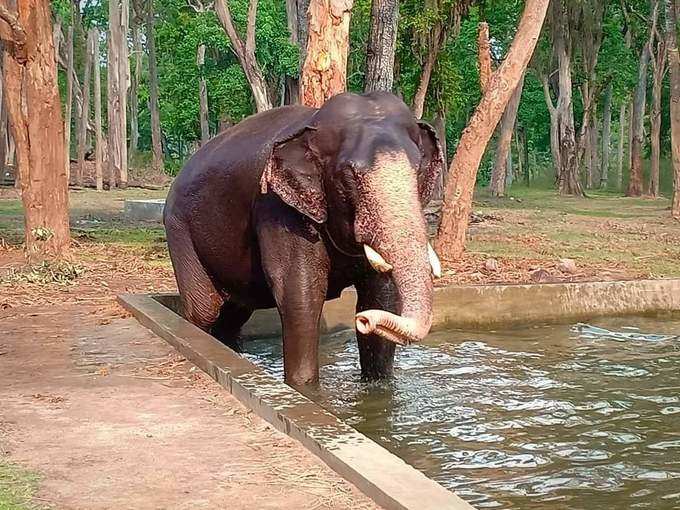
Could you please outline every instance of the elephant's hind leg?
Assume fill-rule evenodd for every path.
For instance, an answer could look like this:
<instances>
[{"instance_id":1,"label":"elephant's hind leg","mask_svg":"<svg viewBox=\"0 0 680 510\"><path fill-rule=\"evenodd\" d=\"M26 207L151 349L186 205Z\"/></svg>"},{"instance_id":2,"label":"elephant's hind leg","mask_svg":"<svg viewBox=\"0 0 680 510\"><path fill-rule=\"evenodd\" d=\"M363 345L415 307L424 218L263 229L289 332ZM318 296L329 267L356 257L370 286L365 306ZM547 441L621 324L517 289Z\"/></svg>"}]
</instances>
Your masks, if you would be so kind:
<instances>
[{"instance_id":1,"label":"elephant's hind leg","mask_svg":"<svg viewBox=\"0 0 680 510\"><path fill-rule=\"evenodd\" d=\"M225 301L220 313L217 321L211 329L211 334L223 343L238 352L241 352L240 335L241 328L248 320L252 314L252 310L232 302Z\"/></svg>"},{"instance_id":2,"label":"elephant's hind leg","mask_svg":"<svg viewBox=\"0 0 680 510\"><path fill-rule=\"evenodd\" d=\"M171 259L180 295L184 317L205 331L210 331L218 320L224 300L215 287L200 261L196 253L187 228L182 221L170 216L165 221L168 245Z\"/></svg>"}]
</instances>

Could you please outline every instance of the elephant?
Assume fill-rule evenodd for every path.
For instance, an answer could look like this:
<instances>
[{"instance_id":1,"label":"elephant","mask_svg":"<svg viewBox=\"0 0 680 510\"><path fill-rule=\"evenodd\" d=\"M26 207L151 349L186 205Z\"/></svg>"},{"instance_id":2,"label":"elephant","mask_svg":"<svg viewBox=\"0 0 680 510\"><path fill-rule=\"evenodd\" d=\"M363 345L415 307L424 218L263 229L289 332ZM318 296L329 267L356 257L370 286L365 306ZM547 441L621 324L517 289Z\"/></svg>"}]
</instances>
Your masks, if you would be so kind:
<instances>
[{"instance_id":1,"label":"elephant","mask_svg":"<svg viewBox=\"0 0 680 510\"><path fill-rule=\"evenodd\" d=\"M428 124L417 120L401 99L388 92L375 92L366 94L343 93L330 98L318 109L298 105L282 106L249 117L207 142L190 158L171 185L163 215L168 245L185 318L225 343L232 344L255 309L276 307L281 317L285 382L296 387L319 382L318 346L323 302L339 297L343 289L354 286L357 293L355 321L362 377L371 381L392 375L396 344L418 342L428 334L432 323L433 280L440 271L439 261L429 243L423 211L442 172L445 159L436 133Z\"/></svg>"}]
</instances>

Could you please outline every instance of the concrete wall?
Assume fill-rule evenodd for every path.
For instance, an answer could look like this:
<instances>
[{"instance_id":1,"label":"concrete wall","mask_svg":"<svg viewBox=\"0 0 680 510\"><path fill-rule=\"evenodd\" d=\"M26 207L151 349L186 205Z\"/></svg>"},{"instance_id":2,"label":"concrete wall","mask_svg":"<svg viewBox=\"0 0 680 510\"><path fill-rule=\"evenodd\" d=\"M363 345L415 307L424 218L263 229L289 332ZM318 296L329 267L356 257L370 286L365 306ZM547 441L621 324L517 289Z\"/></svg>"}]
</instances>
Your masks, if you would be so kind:
<instances>
[{"instance_id":1,"label":"concrete wall","mask_svg":"<svg viewBox=\"0 0 680 510\"><path fill-rule=\"evenodd\" d=\"M597 282L552 284L467 286L452 286L435 289L433 329L454 328L466 328L480 330L530 323L539 323L584 320L599 316L612 315L630 315L680 311L680 279L663 279L613 282ZM325 333L354 327L354 314L356 295L353 289L347 289L340 298L326 303L322 317L322 328ZM274 309L257 311L243 329L244 336L273 336L281 334L278 313ZM177 297L164 296L164 303L178 310Z\"/></svg>"}]
</instances>

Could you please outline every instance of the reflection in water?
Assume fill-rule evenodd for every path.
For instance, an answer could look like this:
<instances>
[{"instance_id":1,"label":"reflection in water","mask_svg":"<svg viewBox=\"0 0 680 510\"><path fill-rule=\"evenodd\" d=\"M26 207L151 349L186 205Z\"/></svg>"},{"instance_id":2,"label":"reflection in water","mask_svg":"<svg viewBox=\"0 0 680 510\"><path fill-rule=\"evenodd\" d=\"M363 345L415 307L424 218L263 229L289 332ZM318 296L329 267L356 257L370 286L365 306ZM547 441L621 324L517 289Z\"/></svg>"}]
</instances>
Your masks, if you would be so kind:
<instances>
[{"instance_id":1,"label":"reflection in water","mask_svg":"<svg viewBox=\"0 0 680 510\"><path fill-rule=\"evenodd\" d=\"M365 384L359 380L358 354L352 331L339 333L321 340L321 385L309 396L365 434L480 508L567 509L603 508L608 509L648 508L656 510L680 509L680 336L680 321L639 318L595 320L597 325L578 324L534 327L529 329L479 333L452 331L431 334L426 343L399 350L394 380L378 384ZM281 346L278 338L246 343L247 356L282 378Z\"/></svg>"}]
</instances>

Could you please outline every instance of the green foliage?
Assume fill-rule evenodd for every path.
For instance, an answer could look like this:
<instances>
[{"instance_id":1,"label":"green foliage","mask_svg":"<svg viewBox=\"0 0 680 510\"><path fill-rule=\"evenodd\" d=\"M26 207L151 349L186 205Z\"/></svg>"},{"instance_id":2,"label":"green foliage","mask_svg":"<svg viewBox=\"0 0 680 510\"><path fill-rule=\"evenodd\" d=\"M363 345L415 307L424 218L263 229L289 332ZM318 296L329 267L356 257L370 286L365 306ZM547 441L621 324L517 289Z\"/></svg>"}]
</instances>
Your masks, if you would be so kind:
<instances>
[{"instance_id":1,"label":"green foliage","mask_svg":"<svg viewBox=\"0 0 680 510\"><path fill-rule=\"evenodd\" d=\"M440 112L445 112L448 156L452 157L461 134L481 98L477 57L477 34L480 21L489 23L494 65L499 66L514 39L525 4L523 0L400 0L394 90L408 104L412 104L437 27L443 28L448 35L440 52L429 84L424 117L431 120ZM229 41L212 8L199 13L185 0L155 0L155 29L162 131L167 155L166 170L173 175L197 146L200 138L199 111L199 81L202 75L207 82L210 130L213 134L223 125L236 123L255 111L250 88ZM648 37L649 0L606 1L606 7L602 24L603 40L596 69L598 98L600 103L608 83L613 85L614 133L618 132L618 106L629 98L636 84L639 52ZM535 174L553 175L550 169L550 120L539 76L550 76L554 85L556 65L553 54L549 16L527 73L517 122L526 135L531 164ZM284 2L277 0L259 0L256 27L256 56L275 104L280 104L285 77L297 77L299 72L299 49L290 42ZM367 43L371 19L371 0L355 0L351 17L348 65L348 89L355 92L363 92ZM150 151L150 115L148 109L148 65L145 55L139 94L140 150ZM573 20L576 33L573 55L574 106L577 131L581 121L583 107L579 88L585 78L578 36L582 20ZM108 0L81 3L83 27L97 26L103 31L108 30ZM249 0L228 0L235 25L244 38ZM66 0L53 0L52 5L55 15L66 26L72 18L73 3ZM488 182L495 147L492 141L480 168L478 183ZM663 106L662 135L664 151L669 147L668 108ZM101 38L104 109L106 92L105 34ZM202 43L207 48L204 68L198 69L195 52ZM631 30L630 48L625 37L625 25ZM65 96L65 76L60 72L60 86ZM663 104L668 105L668 88L664 85ZM456 15L463 8L464 16L459 21ZM585 5L596 0L575 0ZM76 64L80 66L77 47Z\"/></svg>"}]
</instances>

